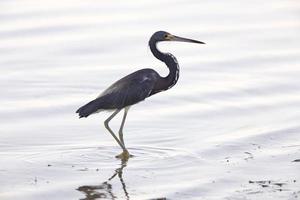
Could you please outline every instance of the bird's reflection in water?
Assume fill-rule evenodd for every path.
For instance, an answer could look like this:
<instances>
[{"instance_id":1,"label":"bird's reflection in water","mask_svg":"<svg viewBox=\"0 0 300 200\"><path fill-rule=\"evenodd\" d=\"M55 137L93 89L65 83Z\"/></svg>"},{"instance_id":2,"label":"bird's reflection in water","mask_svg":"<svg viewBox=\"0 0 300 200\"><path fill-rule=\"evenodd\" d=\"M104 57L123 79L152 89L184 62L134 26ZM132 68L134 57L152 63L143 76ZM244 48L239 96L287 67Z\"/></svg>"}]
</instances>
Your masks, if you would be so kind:
<instances>
[{"instance_id":1,"label":"bird's reflection in water","mask_svg":"<svg viewBox=\"0 0 300 200\"><path fill-rule=\"evenodd\" d=\"M126 166L127 164L127 160L122 160L121 165L121 167L116 169L113 175L106 181L98 185L88 185L80 186L77 190L82 192L85 194L85 198L80 199L83 200L87 200L106 199L113 199L111 200L117 199L117 196L113 193L113 189L112 184L108 183L117 176L118 176L119 180L120 180L125 197L124 199L129 200L129 195L126 189L126 185L122 176L123 174L123 170Z\"/></svg>"}]
</instances>

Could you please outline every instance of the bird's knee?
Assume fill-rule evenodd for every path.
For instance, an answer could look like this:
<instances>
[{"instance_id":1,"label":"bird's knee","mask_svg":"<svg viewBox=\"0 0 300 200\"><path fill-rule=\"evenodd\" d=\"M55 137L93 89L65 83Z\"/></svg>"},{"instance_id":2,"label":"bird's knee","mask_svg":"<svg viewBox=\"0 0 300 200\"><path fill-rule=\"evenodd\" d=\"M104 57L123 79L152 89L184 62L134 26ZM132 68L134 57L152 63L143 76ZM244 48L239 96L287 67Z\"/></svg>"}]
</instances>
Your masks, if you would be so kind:
<instances>
[{"instance_id":1,"label":"bird's knee","mask_svg":"<svg viewBox=\"0 0 300 200\"><path fill-rule=\"evenodd\" d=\"M108 121L104 121L104 125L106 129L109 129L109 122Z\"/></svg>"}]
</instances>

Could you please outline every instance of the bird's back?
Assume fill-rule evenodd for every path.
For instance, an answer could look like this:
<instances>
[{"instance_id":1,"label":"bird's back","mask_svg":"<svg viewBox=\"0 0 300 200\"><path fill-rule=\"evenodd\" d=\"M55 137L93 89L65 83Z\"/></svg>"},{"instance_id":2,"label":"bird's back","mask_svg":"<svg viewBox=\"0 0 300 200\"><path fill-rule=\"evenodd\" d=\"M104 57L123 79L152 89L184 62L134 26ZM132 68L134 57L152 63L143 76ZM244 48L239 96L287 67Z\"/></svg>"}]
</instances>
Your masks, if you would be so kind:
<instances>
[{"instance_id":1,"label":"bird's back","mask_svg":"<svg viewBox=\"0 0 300 200\"><path fill-rule=\"evenodd\" d=\"M149 96L154 87L156 82L159 77L158 73L151 69L143 69L132 73L126 76L119 80L114 83L100 94L96 99L83 106L77 110L80 117L86 117L89 115L99 111L100 110L107 110L120 109L137 103L143 100Z\"/></svg>"}]
</instances>

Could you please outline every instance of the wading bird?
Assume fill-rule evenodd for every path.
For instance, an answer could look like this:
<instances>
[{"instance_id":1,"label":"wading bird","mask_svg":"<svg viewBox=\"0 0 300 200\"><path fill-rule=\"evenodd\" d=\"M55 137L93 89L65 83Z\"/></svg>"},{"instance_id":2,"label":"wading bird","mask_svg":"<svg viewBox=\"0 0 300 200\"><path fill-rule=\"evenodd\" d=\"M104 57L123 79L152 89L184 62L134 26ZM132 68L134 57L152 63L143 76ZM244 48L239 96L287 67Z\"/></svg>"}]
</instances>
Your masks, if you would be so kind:
<instances>
[{"instance_id":1,"label":"wading bird","mask_svg":"<svg viewBox=\"0 0 300 200\"><path fill-rule=\"evenodd\" d=\"M130 154L126 148L123 137L123 129L127 114L130 106L142 101L146 98L158 93L169 89L177 83L179 76L179 66L177 60L172 54L159 51L156 46L158 42L167 41L177 41L204 44L203 42L176 36L164 31L158 31L153 34L149 40L149 44L151 51L155 57L165 63L169 70L169 74L165 77L161 77L155 70L147 68L139 70L128 75L117 81L101 93L96 99L79 108L76 112L80 117L87 117L92 114L105 110L114 111L111 116L106 119L104 123L105 127L114 138L123 150L123 151L120 155L116 156L123 159L129 158ZM116 116L124 108L124 115L119 130L119 139L114 133L109 126L110 120Z\"/></svg>"}]
</instances>

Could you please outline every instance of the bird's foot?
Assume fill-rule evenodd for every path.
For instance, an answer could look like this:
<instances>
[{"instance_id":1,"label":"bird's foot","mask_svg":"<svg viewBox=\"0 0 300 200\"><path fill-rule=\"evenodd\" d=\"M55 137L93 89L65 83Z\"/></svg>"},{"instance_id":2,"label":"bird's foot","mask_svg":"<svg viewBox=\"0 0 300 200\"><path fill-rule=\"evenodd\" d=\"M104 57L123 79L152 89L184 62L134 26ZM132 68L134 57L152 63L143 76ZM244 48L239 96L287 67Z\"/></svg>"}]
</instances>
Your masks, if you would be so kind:
<instances>
[{"instance_id":1,"label":"bird's foot","mask_svg":"<svg viewBox=\"0 0 300 200\"><path fill-rule=\"evenodd\" d=\"M131 157L133 157L133 155L130 155L128 151L126 150L125 150L120 154L115 157L118 158L122 160L127 160Z\"/></svg>"}]
</instances>

